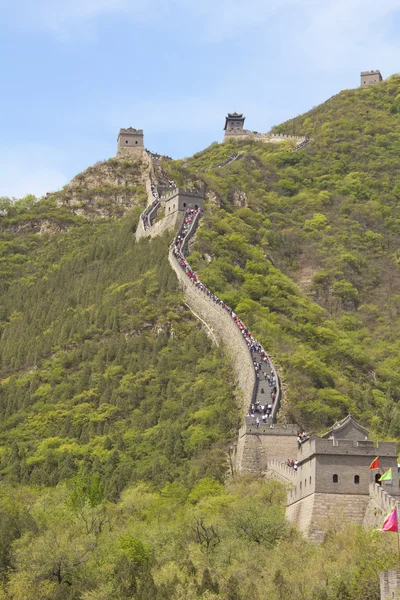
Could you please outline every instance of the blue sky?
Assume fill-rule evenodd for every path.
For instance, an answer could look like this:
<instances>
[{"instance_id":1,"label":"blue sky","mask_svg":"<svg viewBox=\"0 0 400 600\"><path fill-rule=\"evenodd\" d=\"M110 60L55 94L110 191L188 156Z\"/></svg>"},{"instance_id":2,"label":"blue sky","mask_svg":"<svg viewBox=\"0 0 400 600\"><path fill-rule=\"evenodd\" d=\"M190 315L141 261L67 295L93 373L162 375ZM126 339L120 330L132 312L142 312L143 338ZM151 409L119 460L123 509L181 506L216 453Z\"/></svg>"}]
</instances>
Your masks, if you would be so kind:
<instances>
[{"instance_id":1,"label":"blue sky","mask_svg":"<svg viewBox=\"0 0 400 600\"><path fill-rule=\"evenodd\" d=\"M379 68L385 78L400 70L400 0L333 0L108 0L0 0L0 60L2 91L0 95L0 195L19 197L30 192L39 195L60 188L77 173L95 162L115 155L118 128L131 126L144 129L146 147L176 158L188 156L216 141L222 141L225 114L230 110L246 114L246 126L253 130L268 131L271 126L307 110L340 90L358 86L360 71Z\"/></svg>"}]
</instances>

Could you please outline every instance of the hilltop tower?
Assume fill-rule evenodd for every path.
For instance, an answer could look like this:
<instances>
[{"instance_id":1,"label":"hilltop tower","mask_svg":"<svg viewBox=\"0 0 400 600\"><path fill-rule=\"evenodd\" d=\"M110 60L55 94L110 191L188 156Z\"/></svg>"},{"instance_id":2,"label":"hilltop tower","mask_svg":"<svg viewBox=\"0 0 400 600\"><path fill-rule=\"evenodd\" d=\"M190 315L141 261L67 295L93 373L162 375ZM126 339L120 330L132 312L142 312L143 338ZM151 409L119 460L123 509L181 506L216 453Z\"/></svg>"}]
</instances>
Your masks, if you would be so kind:
<instances>
[{"instance_id":1,"label":"hilltop tower","mask_svg":"<svg viewBox=\"0 0 400 600\"><path fill-rule=\"evenodd\" d=\"M144 137L142 129L137 129L130 127L126 129L121 128L117 140L117 156L135 156L139 154L143 151L144 145Z\"/></svg>"},{"instance_id":2,"label":"hilltop tower","mask_svg":"<svg viewBox=\"0 0 400 600\"><path fill-rule=\"evenodd\" d=\"M370 485L375 483L385 471L391 468L394 475L392 484L387 486L386 481L382 488L391 496L399 496L399 483L397 473L397 457L396 442L379 442L377 446L368 439L368 430L359 423L350 415L336 423L328 432L321 437L314 435L301 444L297 454L298 468L295 487L288 493L287 517L304 532L310 531L310 537L317 541L323 539L324 522L338 511L351 522L363 524L370 497ZM370 471L368 467L377 455L380 460L380 470Z\"/></svg>"},{"instance_id":3,"label":"hilltop tower","mask_svg":"<svg viewBox=\"0 0 400 600\"><path fill-rule=\"evenodd\" d=\"M362 87L381 82L383 79L381 74L379 70L370 70L372 71L361 72L360 76L361 78L360 86Z\"/></svg>"},{"instance_id":4,"label":"hilltop tower","mask_svg":"<svg viewBox=\"0 0 400 600\"><path fill-rule=\"evenodd\" d=\"M225 137L231 135L236 135L241 134L244 130L244 124L245 118L242 114L236 113L229 113L225 119L225 124L224 129L225 133Z\"/></svg>"}]
</instances>

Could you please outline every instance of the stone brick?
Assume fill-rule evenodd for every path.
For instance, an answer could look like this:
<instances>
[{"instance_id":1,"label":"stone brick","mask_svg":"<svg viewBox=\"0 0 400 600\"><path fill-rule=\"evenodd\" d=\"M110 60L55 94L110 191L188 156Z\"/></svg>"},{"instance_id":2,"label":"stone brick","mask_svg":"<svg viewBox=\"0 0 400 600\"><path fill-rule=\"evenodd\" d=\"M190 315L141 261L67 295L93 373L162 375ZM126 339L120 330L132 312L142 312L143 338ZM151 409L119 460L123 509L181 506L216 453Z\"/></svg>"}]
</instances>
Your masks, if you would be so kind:
<instances>
[{"instance_id":1,"label":"stone brick","mask_svg":"<svg viewBox=\"0 0 400 600\"><path fill-rule=\"evenodd\" d=\"M380 588L381 600L400 600L400 568L391 570L380 573Z\"/></svg>"}]
</instances>

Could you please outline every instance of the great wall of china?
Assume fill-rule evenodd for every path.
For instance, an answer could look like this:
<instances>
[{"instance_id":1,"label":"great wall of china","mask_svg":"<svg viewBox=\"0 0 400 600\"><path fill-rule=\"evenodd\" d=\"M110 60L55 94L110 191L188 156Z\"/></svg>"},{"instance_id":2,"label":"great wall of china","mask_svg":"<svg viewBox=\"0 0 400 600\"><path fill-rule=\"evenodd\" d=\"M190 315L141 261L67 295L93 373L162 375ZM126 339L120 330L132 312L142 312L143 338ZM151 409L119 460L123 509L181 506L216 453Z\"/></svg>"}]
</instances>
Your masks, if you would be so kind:
<instances>
[{"instance_id":1,"label":"great wall of china","mask_svg":"<svg viewBox=\"0 0 400 600\"><path fill-rule=\"evenodd\" d=\"M330 465L343 476L363 478L363 490L353 490L348 484L337 493L321 474L323 469L326 476L327 464L318 464L321 458L315 450L309 451L308 446L319 442L320 438L313 436L298 448L298 425L277 422L282 396L277 369L270 358L271 371L277 375L277 395L273 413L268 423L261 423L257 426L254 418L246 416L248 407L260 396L260 383L256 376L252 355L240 330L226 309L209 298L187 275L175 256L172 244L169 251L169 262L177 277L187 305L204 326L214 342L221 344L231 363L236 375L238 392L237 398L243 411L243 424L239 431L233 454L234 467L239 472L250 472L264 474L267 479L276 479L282 482L288 490L287 516L301 531L315 541L322 541L326 524L340 515L350 521L376 527L390 508L396 505L399 488L397 477L392 488L385 490L373 481L365 482L367 467L378 451L382 457L382 467L392 466L397 475L397 457L395 443L381 443L378 448L366 439L368 435L367 431L349 417L328 432L329 436L324 441L327 446L323 451L330 459ZM159 197L157 191L157 183L153 178L148 187L150 191L148 204L139 221L136 236L138 243L142 237L153 237L168 231L182 232L186 211L182 209L158 219L157 212L165 210L165 205L186 192L178 188L167 195ZM183 238L182 252L185 257L189 254L189 246L200 223L201 212L197 212ZM287 458L297 457L298 466L297 471L287 465ZM345 448L347 464L340 464L342 447ZM312 455L312 461L303 460L302 453ZM191 199L200 202L199 194L193 193ZM309 493L301 489L302 483L309 486ZM150 177L154 170L149 169Z\"/></svg>"},{"instance_id":2,"label":"great wall of china","mask_svg":"<svg viewBox=\"0 0 400 600\"><path fill-rule=\"evenodd\" d=\"M243 415L243 424L239 431L233 454L233 460L236 471L250 471L281 482L287 490L287 503L286 516L306 536L318 543L324 539L326 529L331 524L348 522L363 525L368 528L381 526L384 517L395 508L400 509L400 481L398 472L396 443L386 442L376 444L368 439L368 431L350 415L335 424L322 436L312 435L299 442L296 425L277 423L277 418L282 399L279 376L270 358L270 369L276 376L277 397L268 423L255 423L253 417ZM158 196L154 165L160 166L161 157L141 149L149 163L149 178L146 187L148 194L148 205L140 218L136 233L137 243L144 237L154 237L168 230L178 232L169 249L169 262L176 275L187 306L204 327L215 344L221 343L236 375L237 383L237 399L243 409L254 402L260 392L260 378L256 376L252 352L226 305L210 299L211 293L188 277L186 257L189 253L189 245L199 225L201 213L197 209L189 226L185 225L187 209L183 210L186 204L178 202L180 193L184 195L187 190L177 190L177 210L170 215L162 205L168 200ZM288 139L295 140L295 147L286 151L300 151L313 140L304 136L299 137L257 133L243 130L244 116L233 113L226 118L224 142L230 139L250 139L263 142L281 142ZM400 568L380 572L380 600L400 598ZM379 71L361 72L361 86L378 83L382 78ZM210 168L222 168L244 156L235 151L228 159ZM395 475L390 482L378 483L379 477L390 468ZM369 465L379 455L379 471L371 471ZM125 152L118 136L118 155L123 156ZM297 456L294 469L286 458ZM238 117L241 122L241 131L236 130ZM163 208L164 216L160 218L157 213ZM132 130L137 145L137 130ZM177 255L177 241L180 247ZM231 470L233 465L230 452ZM135 156L137 149L132 147Z\"/></svg>"},{"instance_id":3,"label":"great wall of china","mask_svg":"<svg viewBox=\"0 0 400 600\"><path fill-rule=\"evenodd\" d=\"M159 181L161 156L144 151L142 130L121 130L118 140L118 156L131 159L140 157L147 166L148 178L146 184L148 203L139 220L136 232L137 244L142 238L159 236L168 231L176 235L169 249L169 262L176 275L187 306L204 327L214 343L221 345L234 370L237 383L237 400L243 412L243 422L231 455L232 465L237 472L253 472L282 482L287 490L287 518L314 541L322 541L327 524L337 517L366 526L377 526L391 507L397 506L400 493L397 471L397 451L395 443L384 442L377 445L368 440L368 431L350 416L337 423L323 436L312 435L299 442L297 424L287 424L278 414L283 399L278 368L261 346L260 355L251 347L251 335L241 322L240 328L232 310L221 301L216 302L214 294L190 275L192 271L186 260L191 242L199 226L205 197L204 192L176 188L171 181ZM257 140L254 133L243 130L244 116L233 113L226 118L226 131L224 140L249 138ZM381 487L371 475L369 465L378 453L381 461L379 474L390 467L395 474L392 484ZM291 140L297 143L287 151L303 149L311 140L305 137L257 134L262 142ZM261 405L269 406L267 419L261 421L254 413L249 417L248 408ZM221 163L211 166L208 170L228 167L233 162L243 158L243 154L235 152ZM272 390L266 381L269 373L274 378L275 386L272 400ZM255 368L263 356L267 357L268 366ZM288 466L288 459L296 458L296 468Z\"/></svg>"}]
</instances>

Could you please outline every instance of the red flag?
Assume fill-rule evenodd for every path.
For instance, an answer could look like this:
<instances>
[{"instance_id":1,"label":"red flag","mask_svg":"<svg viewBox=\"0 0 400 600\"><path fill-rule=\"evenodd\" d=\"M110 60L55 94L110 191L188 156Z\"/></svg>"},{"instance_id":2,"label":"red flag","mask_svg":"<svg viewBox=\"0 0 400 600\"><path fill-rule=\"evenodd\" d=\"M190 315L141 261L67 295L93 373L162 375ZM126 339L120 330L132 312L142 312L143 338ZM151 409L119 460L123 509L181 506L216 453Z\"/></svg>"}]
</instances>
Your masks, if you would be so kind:
<instances>
[{"instance_id":1,"label":"red flag","mask_svg":"<svg viewBox=\"0 0 400 600\"><path fill-rule=\"evenodd\" d=\"M369 467L370 470L379 469L379 457L376 457L372 462Z\"/></svg>"},{"instance_id":2,"label":"red flag","mask_svg":"<svg viewBox=\"0 0 400 600\"><path fill-rule=\"evenodd\" d=\"M386 531L397 532L399 531L398 526L398 522L397 507L395 507L391 513L387 516L381 528L382 531Z\"/></svg>"}]
</instances>

